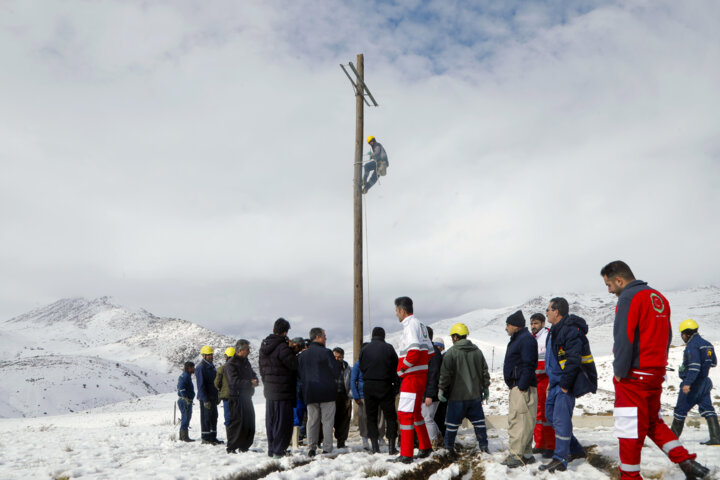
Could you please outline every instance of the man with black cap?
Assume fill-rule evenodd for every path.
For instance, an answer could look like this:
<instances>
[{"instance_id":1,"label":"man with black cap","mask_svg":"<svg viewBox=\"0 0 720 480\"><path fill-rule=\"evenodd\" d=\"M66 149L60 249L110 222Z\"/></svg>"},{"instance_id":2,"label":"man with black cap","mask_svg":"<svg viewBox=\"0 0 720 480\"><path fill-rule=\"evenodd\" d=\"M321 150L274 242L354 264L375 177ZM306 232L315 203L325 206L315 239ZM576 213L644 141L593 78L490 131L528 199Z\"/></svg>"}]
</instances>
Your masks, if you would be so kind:
<instances>
[{"instance_id":1,"label":"man with black cap","mask_svg":"<svg viewBox=\"0 0 720 480\"><path fill-rule=\"evenodd\" d=\"M375 327L372 332L372 338L370 343L362 349L359 358L359 365L363 378L363 391L366 414L367 430L373 453L379 453L378 409L381 408L387 422L386 435L389 442L389 454L397 454L395 443L397 436L397 413L395 409L395 396L399 388L399 379L396 372L398 357L392 345L385 342L385 330L381 327Z\"/></svg>"},{"instance_id":2,"label":"man with black cap","mask_svg":"<svg viewBox=\"0 0 720 480\"><path fill-rule=\"evenodd\" d=\"M532 453L532 442L537 406L537 379L535 373L538 361L538 351L536 338L527 330L525 319L522 313L519 309L506 319L506 331L511 338L507 348L504 363L504 378L507 385L510 390L508 420L509 447L510 453L502 463L510 468L516 468L536 461Z\"/></svg>"}]
</instances>

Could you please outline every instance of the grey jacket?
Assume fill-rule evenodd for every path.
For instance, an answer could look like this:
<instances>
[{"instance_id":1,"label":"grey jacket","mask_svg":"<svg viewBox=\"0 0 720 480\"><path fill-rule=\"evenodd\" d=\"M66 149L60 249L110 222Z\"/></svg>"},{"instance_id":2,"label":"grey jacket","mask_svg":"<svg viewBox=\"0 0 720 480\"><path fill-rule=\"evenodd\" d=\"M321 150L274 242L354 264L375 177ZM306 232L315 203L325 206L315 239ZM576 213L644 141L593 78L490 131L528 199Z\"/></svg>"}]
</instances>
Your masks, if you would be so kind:
<instances>
[{"instance_id":1,"label":"grey jacket","mask_svg":"<svg viewBox=\"0 0 720 480\"><path fill-rule=\"evenodd\" d=\"M379 142L375 141L372 148L372 152L371 159L377 161L381 161L386 163L389 165L388 157L386 152L383 146Z\"/></svg>"}]
</instances>

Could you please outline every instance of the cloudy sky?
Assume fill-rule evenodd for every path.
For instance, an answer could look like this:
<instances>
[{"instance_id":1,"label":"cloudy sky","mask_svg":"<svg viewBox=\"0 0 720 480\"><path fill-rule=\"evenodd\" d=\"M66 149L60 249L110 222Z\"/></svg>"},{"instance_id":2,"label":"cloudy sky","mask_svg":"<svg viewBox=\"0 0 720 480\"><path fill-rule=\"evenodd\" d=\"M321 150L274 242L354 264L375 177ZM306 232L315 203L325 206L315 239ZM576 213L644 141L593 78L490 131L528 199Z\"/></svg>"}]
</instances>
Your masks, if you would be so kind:
<instances>
[{"instance_id":1,"label":"cloudy sky","mask_svg":"<svg viewBox=\"0 0 720 480\"><path fill-rule=\"evenodd\" d=\"M352 318L352 193L355 103L352 88L339 67L364 52L366 80L381 107L366 110L365 134L374 134L388 151L391 168L366 198L372 324L395 328L392 299L403 294L415 298L417 316L432 321L480 308L517 304L542 293L605 292L598 270L611 259L626 259L638 277L665 291L720 282L720 88L720 4L715 1L416 1L71 1L0 1L0 320L67 296L112 296L123 305L146 308L157 315L184 318L232 335L261 336L279 315L289 319L299 335L314 325L326 326L331 341L350 338Z\"/></svg>"}]
</instances>

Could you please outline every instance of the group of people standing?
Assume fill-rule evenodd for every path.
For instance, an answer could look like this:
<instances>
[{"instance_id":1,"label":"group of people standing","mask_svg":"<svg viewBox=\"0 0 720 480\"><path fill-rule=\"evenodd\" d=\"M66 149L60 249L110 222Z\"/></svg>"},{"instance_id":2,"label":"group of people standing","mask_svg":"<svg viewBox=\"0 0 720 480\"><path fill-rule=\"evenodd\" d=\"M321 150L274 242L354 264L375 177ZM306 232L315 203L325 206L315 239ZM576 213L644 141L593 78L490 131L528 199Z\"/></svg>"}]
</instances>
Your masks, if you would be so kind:
<instances>
[{"instance_id":1,"label":"group of people standing","mask_svg":"<svg viewBox=\"0 0 720 480\"><path fill-rule=\"evenodd\" d=\"M385 331L379 327L373 329L371 342L365 343L353 368L346 363L342 349L328 350L325 330L313 327L308 340L287 338L291 324L282 318L275 322L273 333L263 340L259 353L259 365L266 401L266 425L269 457L280 458L286 454L294 427L306 417L309 456L333 451L333 430L338 449L344 447L348 435L352 398L357 403L360 432L365 448L378 454L384 432L390 454L400 454L391 461L406 463L429 456L437 446L454 459L457 431L466 417L472 425L480 452L490 453L482 403L489 399L490 376L483 352L468 339L469 327L458 322L449 331L453 344L443 356L443 342L432 343L433 332L415 317L410 297L395 298L395 311L402 328L399 353L385 341ZM609 292L618 295L614 331L615 434L620 444L620 478L640 478L640 450L649 436L690 479L708 478L709 472L678 440L687 411L697 403L710 428L710 445L720 445L720 429L709 397L712 386L707 371L718 363L711 344L699 337L697 323L688 319L679 326L687 346L681 376L684 380L672 430L660 418L660 400L671 338L670 307L664 295L635 278L626 263L617 260L600 271ZM597 390L597 371L587 338L588 326L584 319L569 312L568 300L558 296L550 300L545 314L533 313L528 330L522 310L506 318L506 332L510 336L502 374L509 389L508 418L509 453L502 463L511 469L534 463L538 454L549 460L538 469L552 473L566 470L569 462L587 456L584 448L573 434L572 418L576 399ZM254 436L254 412L250 397L259 382L248 361L249 343L241 339L221 370L215 371L210 347L203 347L203 360L196 371L204 443L219 444L214 427L219 399L217 386L228 386L227 452L247 451ZM191 380L193 365L188 363L178 385L179 404L183 417L180 430L181 440L189 441L187 431L194 393ZM225 379L207 382L217 375Z\"/></svg>"}]
</instances>

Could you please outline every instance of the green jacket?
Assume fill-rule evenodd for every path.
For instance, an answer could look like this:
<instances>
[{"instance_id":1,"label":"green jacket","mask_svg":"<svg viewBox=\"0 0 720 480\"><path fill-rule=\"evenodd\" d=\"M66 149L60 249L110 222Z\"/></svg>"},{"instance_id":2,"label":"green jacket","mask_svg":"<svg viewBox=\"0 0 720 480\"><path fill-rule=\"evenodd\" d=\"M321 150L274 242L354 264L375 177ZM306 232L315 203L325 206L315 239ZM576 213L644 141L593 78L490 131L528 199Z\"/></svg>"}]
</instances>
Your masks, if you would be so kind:
<instances>
[{"instance_id":1,"label":"green jacket","mask_svg":"<svg viewBox=\"0 0 720 480\"><path fill-rule=\"evenodd\" d=\"M439 389L449 401L475 400L482 398L483 389L489 388L490 380L487 363L481 350L468 339L460 339L450 348L444 356L440 372Z\"/></svg>"},{"instance_id":2,"label":"green jacket","mask_svg":"<svg viewBox=\"0 0 720 480\"><path fill-rule=\"evenodd\" d=\"M229 400L229 386L227 382L224 377L224 372L225 364L217 368L217 372L214 384L218 391L220 400Z\"/></svg>"}]
</instances>

